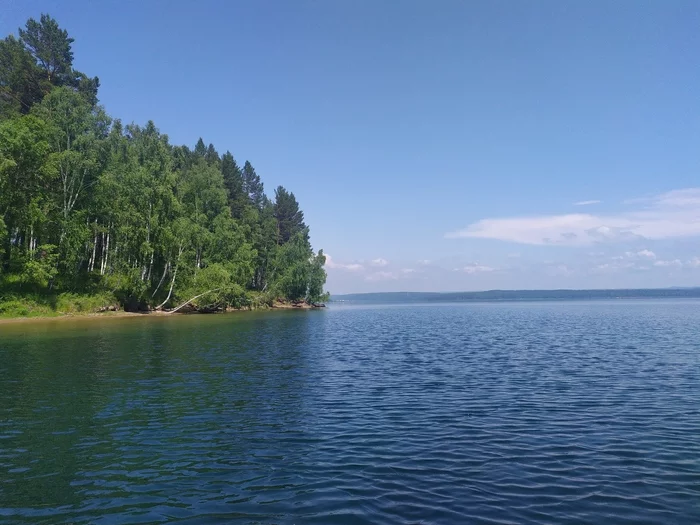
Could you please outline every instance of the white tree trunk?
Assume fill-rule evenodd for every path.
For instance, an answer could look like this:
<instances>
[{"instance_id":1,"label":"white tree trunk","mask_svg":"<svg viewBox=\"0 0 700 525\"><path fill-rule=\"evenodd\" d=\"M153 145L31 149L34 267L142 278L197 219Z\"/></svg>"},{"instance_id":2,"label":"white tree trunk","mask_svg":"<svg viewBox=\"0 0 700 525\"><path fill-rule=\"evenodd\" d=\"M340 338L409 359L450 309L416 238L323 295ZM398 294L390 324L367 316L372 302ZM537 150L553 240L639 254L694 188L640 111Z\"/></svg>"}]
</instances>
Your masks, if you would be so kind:
<instances>
[{"instance_id":1,"label":"white tree trunk","mask_svg":"<svg viewBox=\"0 0 700 525\"><path fill-rule=\"evenodd\" d=\"M88 267L88 272L92 272L94 269L94 264L96 256L97 238L98 238L96 229L97 225L97 221L95 221L95 232L94 236L93 245L92 255L89 262Z\"/></svg>"},{"instance_id":2,"label":"white tree trunk","mask_svg":"<svg viewBox=\"0 0 700 525\"><path fill-rule=\"evenodd\" d=\"M106 237L106 244L104 249L104 253L103 266L101 270L101 275L104 275L107 269L109 253L110 239L110 231L108 231ZM110 225L110 230L111 228L111 223Z\"/></svg>"},{"instance_id":3,"label":"white tree trunk","mask_svg":"<svg viewBox=\"0 0 700 525\"><path fill-rule=\"evenodd\" d=\"M170 300L174 286L179 265L179 260L183 250L182 246L180 246L178 256L176 262L175 268L168 295L165 300L161 304L156 307L156 311L160 309Z\"/></svg>"},{"instance_id":4,"label":"white tree trunk","mask_svg":"<svg viewBox=\"0 0 700 525\"><path fill-rule=\"evenodd\" d=\"M161 278L157 286L152 295L152 299L155 296L163 282L170 266L170 261L168 261L164 267L164 270Z\"/></svg>"},{"instance_id":5,"label":"white tree trunk","mask_svg":"<svg viewBox=\"0 0 700 525\"><path fill-rule=\"evenodd\" d=\"M150 261L146 278L146 281L150 282L151 276L154 260L154 251L155 250L151 249L151 254Z\"/></svg>"},{"instance_id":6,"label":"white tree trunk","mask_svg":"<svg viewBox=\"0 0 700 525\"><path fill-rule=\"evenodd\" d=\"M218 289L213 289L209 290L190 299L184 303L183 303L174 309L167 312L168 313L174 313L198 298L203 296L209 293L215 292L220 290L222 288L216 288Z\"/></svg>"}]
</instances>

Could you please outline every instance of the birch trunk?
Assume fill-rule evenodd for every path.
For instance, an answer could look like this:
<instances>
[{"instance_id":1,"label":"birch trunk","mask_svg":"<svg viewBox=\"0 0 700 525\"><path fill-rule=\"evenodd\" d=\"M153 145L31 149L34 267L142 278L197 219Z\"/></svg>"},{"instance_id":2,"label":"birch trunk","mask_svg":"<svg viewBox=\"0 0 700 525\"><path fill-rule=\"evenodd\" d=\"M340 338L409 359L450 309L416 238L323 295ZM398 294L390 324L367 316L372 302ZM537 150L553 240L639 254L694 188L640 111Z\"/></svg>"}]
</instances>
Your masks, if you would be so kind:
<instances>
[{"instance_id":1,"label":"birch trunk","mask_svg":"<svg viewBox=\"0 0 700 525\"><path fill-rule=\"evenodd\" d=\"M165 300L161 304L156 307L156 311L160 309L170 300L174 286L179 265L179 260L183 251L182 245L179 249L178 257L177 258L175 267L172 280L171 281L170 287L168 295Z\"/></svg>"}]
</instances>

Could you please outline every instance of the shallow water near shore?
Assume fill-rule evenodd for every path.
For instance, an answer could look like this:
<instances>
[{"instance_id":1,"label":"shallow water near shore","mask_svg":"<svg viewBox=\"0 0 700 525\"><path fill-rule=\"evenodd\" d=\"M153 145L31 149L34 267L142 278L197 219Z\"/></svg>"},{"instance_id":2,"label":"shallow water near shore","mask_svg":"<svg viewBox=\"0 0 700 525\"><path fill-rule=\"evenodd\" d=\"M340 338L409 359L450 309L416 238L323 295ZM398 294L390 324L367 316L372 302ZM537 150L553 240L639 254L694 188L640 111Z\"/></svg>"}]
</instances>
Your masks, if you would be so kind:
<instances>
[{"instance_id":1,"label":"shallow water near shore","mask_svg":"<svg viewBox=\"0 0 700 525\"><path fill-rule=\"evenodd\" d=\"M700 300L642 300L628 301L341 306L314 311L279 311L200 316L81 319L0 325L0 522L5 523L326 523L409 524L500 523L601 524L700 523Z\"/></svg>"}]
</instances>

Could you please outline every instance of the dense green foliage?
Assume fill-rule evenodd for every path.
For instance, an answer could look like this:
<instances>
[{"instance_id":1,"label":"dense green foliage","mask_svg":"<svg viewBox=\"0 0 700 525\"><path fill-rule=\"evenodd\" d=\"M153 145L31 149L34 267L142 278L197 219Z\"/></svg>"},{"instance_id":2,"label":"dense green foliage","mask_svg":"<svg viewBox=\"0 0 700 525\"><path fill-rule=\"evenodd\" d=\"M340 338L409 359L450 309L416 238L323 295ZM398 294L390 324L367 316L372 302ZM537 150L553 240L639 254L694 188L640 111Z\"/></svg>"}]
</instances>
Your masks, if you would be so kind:
<instances>
[{"instance_id":1,"label":"dense green foliage","mask_svg":"<svg viewBox=\"0 0 700 525\"><path fill-rule=\"evenodd\" d=\"M169 308L188 300L202 310L266 303L276 300L317 301L323 296L325 256L313 252L309 242L309 231L294 194L279 186L273 202L266 196L261 178L248 160L240 168L230 151L222 155L200 138L195 147L173 146L151 121L143 126L112 120L97 102L99 81L73 69L72 39L50 16L42 15L39 21L30 19L17 37L9 36L0 42L0 295L15 298L30 294L38 297L69 293L114 297L128 309Z\"/></svg>"}]
</instances>

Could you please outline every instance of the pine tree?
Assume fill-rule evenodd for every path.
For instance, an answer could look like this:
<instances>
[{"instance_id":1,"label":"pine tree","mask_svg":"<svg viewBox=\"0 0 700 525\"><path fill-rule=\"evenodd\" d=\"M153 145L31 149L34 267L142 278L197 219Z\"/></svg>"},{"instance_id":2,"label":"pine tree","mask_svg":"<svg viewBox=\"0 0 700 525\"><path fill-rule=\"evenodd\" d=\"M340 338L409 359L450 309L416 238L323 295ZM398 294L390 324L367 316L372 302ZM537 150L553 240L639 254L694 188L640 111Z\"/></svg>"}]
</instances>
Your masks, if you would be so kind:
<instances>
[{"instance_id":1,"label":"pine tree","mask_svg":"<svg viewBox=\"0 0 700 525\"><path fill-rule=\"evenodd\" d=\"M11 35L0 42L0 117L7 117L17 113L27 114L35 103L40 102L44 95L50 88L50 84L43 76L32 55L24 46L21 41Z\"/></svg>"},{"instance_id":2,"label":"pine tree","mask_svg":"<svg viewBox=\"0 0 700 525\"><path fill-rule=\"evenodd\" d=\"M252 165L249 161L246 161L244 165L243 172L244 190L248 195L250 201L257 209L261 210L264 202L264 186Z\"/></svg>"},{"instance_id":3,"label":"pine tree","mask_svg":"<svg viewBox=\"0 0 700 525\"><path fill-rule=\"evenodd\" d=\"M34 18L29 19L24 30L19 29L20 39L41 67L47 79L54 85L71 85L71 79L73 55L71 48L74 39L69 37L67 31L60 29L57 22L48 15L42 14L38 23Z\"/></svg>"},{"instance_id":4,"label":"pine tree","mask_svg":"<svg viewBox=\"0 0 700 525\"><path fill-rule=\"evenodd\" d=\"M202 138L200 137L195 146L194 151L194 155L198 157L203 158L206 156L207 152L207 148Z\"/></svg>"},{"instance_id":5,"label":"pine tree","mask_svg":"<svg viewBox=\"0 0 700 525\"><path fill-rule=\"evenodd\" d=\"M90 104L94 106L97 102L97 93L99 86L99 81L97 77L91 78L81 72L74 70L72 66L73 60L72 44L75 40L69 37L67 31L60 28L56 20L46 14L42 14L39 21L31 18L27 21L25 28L19 30L21 42L34 59L36 64L42 72L41 76L52 86L66 86L74 89L83 95ZM41 78L34 78L35 89L42 88L45 93L49 92Z\"/></svg>"},{"instance_id":6,"label":"pine tree","mask_svg":"<svg viewBox=\"0 0 700 525\"><path fill-rule=\"evenodd\" d=\"M228 192L229 204L232 216L237 219L243 218L243 211L248 202L248 198L244 191L243 177L242 172L231 153L228 151L222 156L221 163L221 169L224 180L224 184Z\"/></svg>"},{"instance_id":7,"label":"pine tree","mask_svg":"<svg viewBox=\"0 0 700 525\"><path fill-rule=\"evenodd\" d=\"M205 160L209 166L214 166L219 167L220 161L219 155L215 148L213 144L210 143L204 156Z\"/></svg>"},{"instance_id":8,"label":"pine tree","mask_svg":"<svg viewBox=\"0 0 700 525\"><path fill-rule=\"evenodd\" d=\"M274 216L277 222L277 232L278 244L284 244L297 234L301 234L308 240L307 226L304 222L304 215L300 208L293 193L288 192L284 187L280 186L275 190Z\"/></svg>"}]
</instances>

